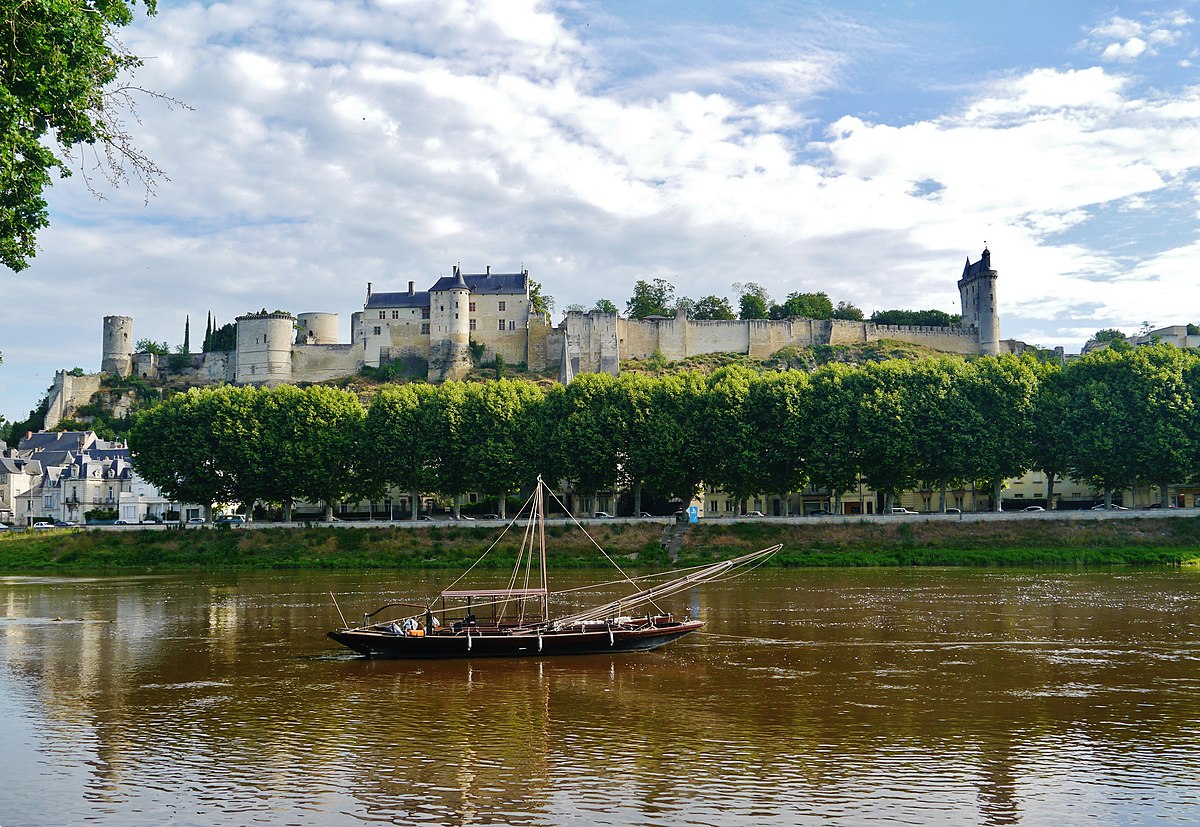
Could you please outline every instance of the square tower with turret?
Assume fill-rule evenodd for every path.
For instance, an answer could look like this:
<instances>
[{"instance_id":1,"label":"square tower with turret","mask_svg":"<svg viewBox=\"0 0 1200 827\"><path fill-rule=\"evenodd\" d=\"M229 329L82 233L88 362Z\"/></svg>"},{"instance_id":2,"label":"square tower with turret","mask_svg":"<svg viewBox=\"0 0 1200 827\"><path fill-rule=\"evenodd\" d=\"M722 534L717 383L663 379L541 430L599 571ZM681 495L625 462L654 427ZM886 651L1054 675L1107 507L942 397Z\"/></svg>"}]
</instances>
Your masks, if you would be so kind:
<instances>
[{"instance_id":1,"label":"square tower with turret","mask_svg":"<svg viewBox=\"0 0 1200 827\"><path fill-rule=\"evenodd\" d=\"M997 271L991 268L990 251L985 247L978 262L973 263L967 258L962 276L958 283L962 312L962 324L977 331L981 353L985 355L995 355L999 354L1000 325L997 308L996 289Z\"/></svg>"}]
</instances>

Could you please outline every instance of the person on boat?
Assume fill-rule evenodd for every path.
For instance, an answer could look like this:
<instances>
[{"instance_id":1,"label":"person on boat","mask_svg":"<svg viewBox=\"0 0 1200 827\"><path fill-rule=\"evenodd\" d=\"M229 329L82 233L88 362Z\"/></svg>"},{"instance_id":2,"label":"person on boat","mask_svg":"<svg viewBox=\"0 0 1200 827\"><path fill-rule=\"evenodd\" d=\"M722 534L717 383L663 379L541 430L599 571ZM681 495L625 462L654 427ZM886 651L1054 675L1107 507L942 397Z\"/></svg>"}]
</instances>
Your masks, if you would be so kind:
<instances>
[{"instance_id":1,"label":"person on boat","mask_svg":"<svg viewBox=\"0 0 1200 827\"><path fill-rule=\"evenodd\" d=\"M425 626L426 634L430 634L440 627L440 620L429 610L427 610L425 616Z\"/></svg>"},{"instance_id":2,"label":"person on boat","mask_svg":"<svg viewBox=\"0 0 1200 827\"><path fill-rule=\"evenodd\" d=\"M404 620L402 627L403 633L407 636L417 629L419 625L417 619L413 617L411 617Z\"/></svg>"}]
</instances>

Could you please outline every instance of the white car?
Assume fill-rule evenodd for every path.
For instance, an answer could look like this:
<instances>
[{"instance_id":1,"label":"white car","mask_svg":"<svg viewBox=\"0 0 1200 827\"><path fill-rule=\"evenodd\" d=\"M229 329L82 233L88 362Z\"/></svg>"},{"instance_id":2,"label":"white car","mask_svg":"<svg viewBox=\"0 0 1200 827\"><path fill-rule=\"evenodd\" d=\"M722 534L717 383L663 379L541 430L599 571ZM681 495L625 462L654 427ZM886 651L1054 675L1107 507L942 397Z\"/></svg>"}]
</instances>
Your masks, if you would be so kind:
<instances>
[{"instance_id":1,"label":"white car","mask_svg":"<svg viewBox=\"0 0 1200 827\"><path fill-rule=\"evenodd\" d=\"M765 516L763 512L755 510L745 512L742 516L747 517L763 517Z\"/></svg>"},{"instance_id":2,"label":"white car","mask_svg":"<svg viewBox=\"0 0 1200 827\"><path fill-rule=\"evenodd\" d=\"M614 516L609 513L601 511L595 511L593 517L599 519L607 518L611 518Z\"/></svg>"},{"instance_id":3,"label":"white car","mask_svg":"<svg viewBox=\"0 0 1200 827\"><path fill-rule=\"evenodd\" d=\"M897 515L915 515L920 512L913 511L903 507L893 507L890 513Z\"/></svg>"}]
</instances>

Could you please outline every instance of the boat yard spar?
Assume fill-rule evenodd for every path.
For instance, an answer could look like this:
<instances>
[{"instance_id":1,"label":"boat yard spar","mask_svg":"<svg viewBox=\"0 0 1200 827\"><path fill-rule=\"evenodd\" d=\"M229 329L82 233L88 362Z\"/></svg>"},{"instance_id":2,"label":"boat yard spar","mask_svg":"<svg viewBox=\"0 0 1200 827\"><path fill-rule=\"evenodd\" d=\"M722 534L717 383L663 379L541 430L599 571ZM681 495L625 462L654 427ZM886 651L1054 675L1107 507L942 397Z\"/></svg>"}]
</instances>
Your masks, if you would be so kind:
<instances>
[{"instance_id":1,"label":"boat yard spar","mask_svg":"<svg viewBox=\"0 0 1200 827\"><path fill-rule=\"evenodd\" d=\"M758 566L782 548L780 544L717 562L669 572L630 577L575 520L576 525L622 576L619 580L585 587L591 589L624 584L635 591L600 605L552 618L550 614L550 597L580 590L572 589L551 593L547 577L544 518L546 487L539 476L535 490L523 508L479 559L439 595L440 603L391 602L363 616L363 625L328 631L328 637L367 657L422 658L485 657L517 657L647 650L656 648L700 629L704 622L692 618L676 619L655 602L700 584L731 578ZM506 588L457 588L514 525L519 524L526 515L523 541ZM383 621L372 621L380 612L399 607L421 609L418 613ZM481 619L475 612L491 615Z\"/></svg>"}]
</instances>

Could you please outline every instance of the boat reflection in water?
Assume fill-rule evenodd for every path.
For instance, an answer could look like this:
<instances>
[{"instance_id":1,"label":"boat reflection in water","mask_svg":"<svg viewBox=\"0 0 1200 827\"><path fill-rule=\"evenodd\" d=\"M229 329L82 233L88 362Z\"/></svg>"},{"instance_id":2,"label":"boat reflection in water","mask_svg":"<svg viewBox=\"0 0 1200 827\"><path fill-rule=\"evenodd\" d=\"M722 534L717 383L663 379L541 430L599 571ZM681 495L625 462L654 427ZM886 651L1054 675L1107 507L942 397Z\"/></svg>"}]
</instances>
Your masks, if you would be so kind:
<instances>
[{"instance_id":1,"label":"boat reflection in water","mask_svg":"<svg viewBox=\"0 0 1200 827\"><path fill-rule=\"evenodd\" d=\"M552 618L547 574L544 521L545 494L551 494L539 476L535 490L521 511L469 570L440 594L440 606L395 600L364 616L362 626L329 631L328 637L367 657L378 656L397 658L533 657L653 650L702 628L703 622L693 619L676 620L655 602L706 582L730 578L755 568L781 549L780 544L722 561L678 571L631 578L593 541L632 591L606 603ZM510 530L524 520L524 536L507 588L456 588ZM394 608L416 608L422 611L398 618L372 622L372 618ZM541 583L529 586L535 577ZM486 612L482 620L477 613Z\"/></svg>"}]
</instances>

